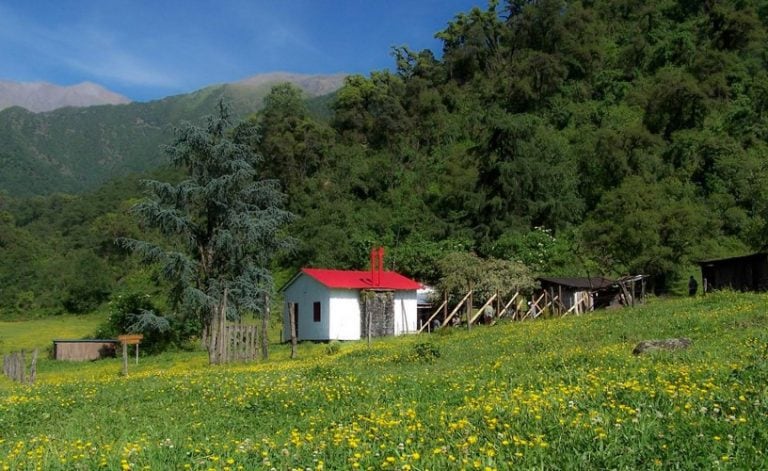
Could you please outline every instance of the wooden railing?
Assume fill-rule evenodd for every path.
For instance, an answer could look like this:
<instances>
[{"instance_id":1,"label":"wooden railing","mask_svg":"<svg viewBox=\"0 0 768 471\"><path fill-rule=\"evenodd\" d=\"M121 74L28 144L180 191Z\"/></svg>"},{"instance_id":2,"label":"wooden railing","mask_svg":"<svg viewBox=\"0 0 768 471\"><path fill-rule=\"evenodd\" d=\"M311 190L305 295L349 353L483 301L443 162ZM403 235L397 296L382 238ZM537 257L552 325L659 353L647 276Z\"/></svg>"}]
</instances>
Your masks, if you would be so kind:
<instances>
[{"instance_id":1,"label":"wooden railing","mask_svg":"<svg viewBox=\"0 0 768 471\"><path fill-rule=\"evenodd\" d=\"M464 317L462 323L468 327L478 322L485 314L490 313L492 324L502 317L515 320L535 319L543 315L559 317L574 314L579 315L594 309L589 293L580 293L574 297L572 306L569 298L567 304L559 295L544 291L540 292L522 307L518 308L517 304L521 302L522 295L518 292L514 292L507 298L495 293L485 300L484 304L476 309L470 305L474 291L470 290L461 298L448 313L449 300L445 299L431 314L423 323L419 329L418 334L429 330L435 319L439 319L440 313L444 314L440 322L439 328L445 327L455 320ZM461 314L467 312L466 318Z\"/></svg>"}]
</instances>

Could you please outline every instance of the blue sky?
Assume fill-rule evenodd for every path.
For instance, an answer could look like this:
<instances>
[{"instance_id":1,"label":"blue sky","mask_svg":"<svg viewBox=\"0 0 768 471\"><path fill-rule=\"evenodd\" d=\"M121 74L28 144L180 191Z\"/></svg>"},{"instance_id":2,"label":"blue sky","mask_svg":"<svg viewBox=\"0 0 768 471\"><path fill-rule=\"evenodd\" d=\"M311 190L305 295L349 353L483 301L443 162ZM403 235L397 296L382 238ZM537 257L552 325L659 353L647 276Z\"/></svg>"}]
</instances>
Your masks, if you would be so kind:
<instances>
[{"instance_id":1,"label":"blue sky","mask_svg":"<svg viewBox=\"0 0 768 471\"><path fill-rule=\"evenodd\" d=\"M442 45L433 36L459 13L468 11L474 6L485 8L488 0L268 0L185 1L181 0L82 0L0 0L0 80L45 81L64 86L90 80L139 102L195 90L214 83L231 82L260 73L279 71L319 74L343 72L363 74L392 67L391 46L406 45L415 50L428 48L439 54Z\"/></svg>"}]
</instances>

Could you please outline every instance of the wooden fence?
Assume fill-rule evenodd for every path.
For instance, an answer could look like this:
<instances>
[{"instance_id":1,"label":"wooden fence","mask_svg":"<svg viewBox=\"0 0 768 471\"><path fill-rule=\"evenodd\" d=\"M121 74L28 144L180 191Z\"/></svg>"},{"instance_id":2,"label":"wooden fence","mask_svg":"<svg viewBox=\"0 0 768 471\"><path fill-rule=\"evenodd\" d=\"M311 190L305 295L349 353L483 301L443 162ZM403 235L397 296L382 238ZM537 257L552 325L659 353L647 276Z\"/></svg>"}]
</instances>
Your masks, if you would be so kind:
<instances>
[{"instance_id":1,"label":"wooden fence","mask_svg":"<svg viewBox=\"0 0 768 471\"><path fill-rule=\"evenodd\" d=\"M418 333L455 324L464 324L469 328L479 320L486 322L494 323L501 317L513 320L535 319L543 315L550 317L560 317L572 314L578 315L594 310L593 300L589 292L581 292L574 295L573 304L569 308L563 302L559 293L548 291L537 292L528 302L523 302L523 296L519 291L504 297L498 293L491 295L480 308L474 309L472 302L474 291L468 291L454 307L450 309L449 300L445 299L420 327Z\"/></svg>"},{"instance_id":2,"label":"wooden fence","mask_svg":"<svg viewBox=\"0 0 768 471\"><path fill-rule=\"evenodd\" d=\"M32 353L31 364L29 368L29 373L27 374L26 358L24 350L4 355L3 360L3 374L13 380L25 384L33 384L36 379L36 367L38 355L38 351L36 348Z\"/></svg>"},{"instance_id":3,"label":"wooden fence","mask_svg":"<svg viewBox=\"0 0 768 471\"><path fill-rule=\"evenodd\" d=\"M217 333L217 337L211 359L213 364L219 364L235 362L246 362L256 360L259 354L259 333L258 326L254 325L232 324L225 324Z\"/></svg>"}]
</instances>

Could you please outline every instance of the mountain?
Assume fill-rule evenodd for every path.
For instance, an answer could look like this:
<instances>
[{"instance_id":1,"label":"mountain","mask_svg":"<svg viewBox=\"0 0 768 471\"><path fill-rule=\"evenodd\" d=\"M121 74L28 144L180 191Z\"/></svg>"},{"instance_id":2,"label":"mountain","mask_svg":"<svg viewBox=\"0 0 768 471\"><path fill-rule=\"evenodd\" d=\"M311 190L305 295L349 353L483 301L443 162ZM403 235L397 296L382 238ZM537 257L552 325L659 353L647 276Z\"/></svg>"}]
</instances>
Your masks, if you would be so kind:
<instances>
[{"instance_id":1,"label":"mountain","mask_svg":"<svg viewBox=\"0 0 768 471\"><path fill-rule=\"evenodd\" d=\"M320 75L309 75L295 74L283 72L274 72L272 73L260 74L236 82L232 85L246 87L259 87L279 83L288 82L297 86L312 96L317 96L326 95L335 91L341 87L346 74Z\"/></svg>"},{"instance_id":2,"label":"mountain","mask_svg":"<svg viewBox=\"0 0 768 471\"><path fill-rule=\"evenodd\" d=\"M84 107L96 105L115 104L125 104L131 102L128 98L108 90L97 84L86 82L70 86L60 86L44 82L24 82L0 81L0 110L14 106L20 106L32 112L41 112L50 111L64 107Z\"/></svg>"},{"instance_id":3,"label":"mountain","mask_svg":"<svg viewBox=\"0 0 768 471\"><path fill-rule=\"evenodd\" d=\"M198 122L204 115L212 114L219 99L229 102L235 119L257 111L274 84L287 81L301 87L309 98L338 89L342 85L344 76L301 75L280 73L259 75L231 84L214 85L194 92L153 101L83 107L68 107L41 113L33 113L17 105L0 111L0 190L15 196L41 195L57 192L79 192L93 188L114 177L155 168L167 162L160 146L171 142L173 127L182 121Z\"/></svg>"}]
</instances>

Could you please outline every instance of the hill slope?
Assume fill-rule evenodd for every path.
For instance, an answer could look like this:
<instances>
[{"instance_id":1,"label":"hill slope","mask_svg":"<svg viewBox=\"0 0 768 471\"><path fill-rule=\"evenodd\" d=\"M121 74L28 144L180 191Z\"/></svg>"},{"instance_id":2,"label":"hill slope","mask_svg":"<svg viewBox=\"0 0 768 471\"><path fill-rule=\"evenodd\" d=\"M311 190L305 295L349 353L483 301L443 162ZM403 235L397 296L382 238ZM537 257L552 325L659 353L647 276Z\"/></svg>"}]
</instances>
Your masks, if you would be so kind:
<instances>
[{"instance_id":1,"label":"hill slope","mask_svg":"<svg viewBox=\"0 0 768 471\"><path fill-rule=\"evenodd\" d=\"M668 469L762 469L765 464L768 380L766 296L722 294L700 298L657 302L645 307L533 322L503 322L494 326L375 341L369 349L364 342L324 345L300 344L298 359L289 360L287 346L274 347L269 361L222 368L207 367L203 352L168 354L129 365L129 377L119 378L120 359L78 364L42 360L34 390L0 379L0 465L12 469L51 468L190 468L363 469ZM694 343L688 350L633 356L630 351L638 340L688 335Z\"/></svg>"},{"instance_id":2,"label":"hill slope","mask_svg":"<svg viewBox=\"0 0 768 471\"><path fill-rule=\"evenodd\" d=\"M265 77L255 77L233 84L216 85L191 93L149 102L60 109L44 113L33 113L19 107L13 107L0 111L0 190L16 196L25 196L58 192L78 192L95 187L111 178L133 172L155 168L165 162L160 146L170 141L173 127L183 120L198 121L202 116L212 113L217 102L222 99L230 103L236 117L257 111L264 97L275 83L291 80L304 88L308 96L333 90L341 85L344 76L314 76L269 74Z\"/></svg>"}]
</instances>

